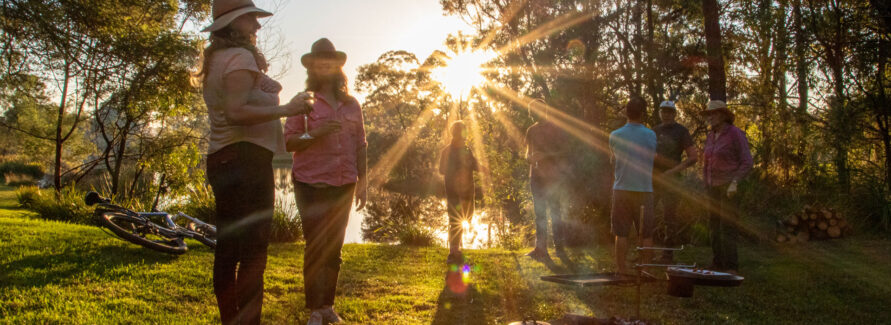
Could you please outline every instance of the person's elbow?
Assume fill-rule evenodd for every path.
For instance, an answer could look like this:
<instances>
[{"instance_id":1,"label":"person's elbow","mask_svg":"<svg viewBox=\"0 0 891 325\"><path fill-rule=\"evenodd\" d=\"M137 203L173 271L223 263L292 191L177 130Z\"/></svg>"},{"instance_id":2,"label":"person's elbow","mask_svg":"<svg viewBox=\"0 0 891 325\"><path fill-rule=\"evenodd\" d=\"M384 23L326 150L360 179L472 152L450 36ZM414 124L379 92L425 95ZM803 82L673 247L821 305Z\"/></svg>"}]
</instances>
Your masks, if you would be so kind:
<instances>
[{"instance_id":1,"label":"person's elbow","mask_svg":"<svg viewBox=\"0 0 891 325\"><path fill-rule=\"evenodd\" d=\"M224 117L229 125L244 126L250 124L248 119L241 108L231 108L224 110Z\"/></svg>"}]
</instances>

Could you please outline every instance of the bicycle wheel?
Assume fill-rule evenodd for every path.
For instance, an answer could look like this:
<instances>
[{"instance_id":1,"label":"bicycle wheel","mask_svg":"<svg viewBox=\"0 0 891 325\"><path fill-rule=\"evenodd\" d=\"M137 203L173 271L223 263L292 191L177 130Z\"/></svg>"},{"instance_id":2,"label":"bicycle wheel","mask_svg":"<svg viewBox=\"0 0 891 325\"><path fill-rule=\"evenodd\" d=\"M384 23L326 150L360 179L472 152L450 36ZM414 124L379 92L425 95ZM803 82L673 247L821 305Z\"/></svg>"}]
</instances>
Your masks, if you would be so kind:
<instances>
[{"instance_id":1,"label":"bicycle wheel","mask_svg":"<svg viewBox=\"0 0 891 325\"><path fill-rule=\"evenodd\" d=\"M168 238L157 233L156 229L149 225L145 225L143 221L123 213L115 211L103 211L98 218L103 225L121 238L130 242L147 248L166 253L178 255L185 253L187 250L186 244L181 238L173 239Z\"/></svg>"},{"instance_id":2,"label":"bicycle wheel","mask_svg":"<svg viewBox=\"0 0 891 325\"><path fill-rule=\"evenodd\" d=\"M187 229L191 230L197 234L193 238L212 249L215 249L216 245L216 231L215 227L208 225L201 225L194 223L188 223Z\"/></svg>"}]
</instances>

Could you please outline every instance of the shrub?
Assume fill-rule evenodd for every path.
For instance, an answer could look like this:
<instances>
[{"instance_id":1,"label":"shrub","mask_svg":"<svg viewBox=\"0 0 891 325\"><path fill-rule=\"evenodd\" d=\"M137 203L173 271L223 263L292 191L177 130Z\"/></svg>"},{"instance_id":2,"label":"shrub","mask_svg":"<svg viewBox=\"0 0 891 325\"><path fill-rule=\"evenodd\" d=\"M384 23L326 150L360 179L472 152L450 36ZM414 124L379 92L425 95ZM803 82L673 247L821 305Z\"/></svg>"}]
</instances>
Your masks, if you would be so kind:
<instances>
[{"instance_id":1,"label":"shrub","mask_svg":"<svg viewBox=\"0 0 891 325\"><path fill-rule=\"evenodd\" d=\"M43 177L44 173L43 169L40 165L33 163L27 163L12 161L0 163L0 175L3 175L5 177L9 177L6 175L14 175L27 176L31 179L39 179Z\"/></svg>"},{"instance_id":2,"label":"shrub","mask_svg":"<svg viewBox=\"0 0 891 325\"><path fill-rule=\"evenodd\" d=\"M62 191L57 193L51 190L40 190L35 187L23 187L17 190L17 196L20 205L31 210L36 212L41 219L74 223L81 224L94 224L92 216L92 209L86 206L83 201L84 193L72 187L63 188Z\"/></svg>"},{"instance_id":3,"label":"shrub","mask_svg":"<svg viewBox=\"0 0 891 325\"><path fill-rule=\"evenodd\" d=\"M15 187L36 185L38 180L32 177L33 176L22 174L8 173L4 175L4 181L6 185Z\"/></svg>"},{"instance_id":4,"label":"shrub","mask_svg":"<svg viewBox=\"0 0 891 325\"><path fill-rule=\"evenodd\" d=\"M415 246L434 246L438 240L435 233L432 229L414 224L410 224L399 228L395 234L400 245Z\"/></svg>"},{"instance_id":5,"label":"shrub","mask_svg":"<svg viewBox=\"0 0 891 325\"><path fill-rule=\"evenodd\" d=\"M281 198L276 199L270 234L270 242L293 242L302 239L302 225L294 205Z\"/></svg>"},{"instance_id":6,"label":"shrub","mask_svg":"<svg viewBox=\"0 0 891 325\"><path fill-rule=\"evenodd\" d=\"M26 187L21 187L16 190L17 201L21 207L27 209L31 209L34 203L39 199L40 191L36 186L24 186Z\"/></svg>"},{"instance_id":7,"label":"shrub","mask_svg":"<svg viewBox=\"0 0 891 325\"><path fill-rule=\"evenodd\" d=\"M529 245L534 238L534 225L508 225L504 231L497 234L497 242L500 247L509 250L520 250L529 247Z\"/></svg>"},{"instance_id":8,"label":"shrub","mask_svg":"<svg viewBox=\"0 0 891 325\"><path fill-rule=\"evenodd\" d=\"M169 212L174 212L179 211L203 221L212 224L216 224L215 215L216 217L215 204L215 200L211 186L202 184L195 186L189 186L188 193L183 203L178 204L168 208Z\"/></svg>"}]
</instances>

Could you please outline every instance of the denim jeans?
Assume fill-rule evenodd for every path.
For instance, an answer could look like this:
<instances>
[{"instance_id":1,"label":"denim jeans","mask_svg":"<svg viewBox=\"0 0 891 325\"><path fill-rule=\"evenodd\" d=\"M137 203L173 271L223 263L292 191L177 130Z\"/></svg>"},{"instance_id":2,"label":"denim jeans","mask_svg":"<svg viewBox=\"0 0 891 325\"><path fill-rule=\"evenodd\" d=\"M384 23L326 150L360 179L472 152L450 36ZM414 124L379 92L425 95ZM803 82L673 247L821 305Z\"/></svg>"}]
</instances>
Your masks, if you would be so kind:
<instances>
[{"instance_id":1,"label":"denim jeans","mask_svg":"<svg viewBox=\"0 0 891 325\"><path fill-rule=\"evenodd\" d=\"M341 186L317 187L295 181L294 186L296 202L302 223L303 232L306 241L303 270L304 274L304 286L306 305L308 309L317 309L327 305L334 305L337 282L342 261L341 252L354 196L355 184Z\"/></svg>"},{"instance_id":2,"label":"denim jeans","mask_svg":"<svg viewBox=\"0 0 891 325\"><path fill-rule=\"evenodd\" d=\"M207 176L215 196L216 218L218 232L213 269L213 284L222 324L259 324L262 309L263 291L263 277L267 260L268 240L273 212L274 198L274 182L272 164L272 152L261 147L247 142L240 142L227 146L207 156Z\"/></svg>"}]
</instances>

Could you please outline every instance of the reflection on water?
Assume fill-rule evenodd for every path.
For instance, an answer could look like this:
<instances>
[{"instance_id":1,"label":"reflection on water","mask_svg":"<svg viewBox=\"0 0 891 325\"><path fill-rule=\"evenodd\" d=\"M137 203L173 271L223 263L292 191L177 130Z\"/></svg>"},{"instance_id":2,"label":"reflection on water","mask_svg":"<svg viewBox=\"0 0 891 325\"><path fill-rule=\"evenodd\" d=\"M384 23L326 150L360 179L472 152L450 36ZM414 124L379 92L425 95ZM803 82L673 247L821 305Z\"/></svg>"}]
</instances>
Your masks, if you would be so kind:
<instances>
[{"instance_id":1,"label":"reflection on water","mask_svg":"<svg viewBox=\"0 0 891 325\"><path fill-rule=\"evenodd\" d=\"M493 224L487 217L487 211L477 211L469 221L467 220L462 221L462 247L466 249L475 249L493 247L496 243L496 239L497 225ZM448 241L448 233L447 229L436 229L434 232L437 238L445 246ZM443 218L448 219L448 215L444 213Z\"/></svg>"},{"instance_id":2,"label":"reflection on water","mask_svg":"<svg viewBox=\"0 0 891 325\"><path fill-rule=\"evenodd\" d=\"M495 246L497 226L487 215L487 211L477 211L471 220L463 222L462 246L467 249L475 249ZM289 215L298 216L290 173L290 168L276 167L275 170L276 204L282 206ZM345 243L363 243L361 226L365 216L364 211L356 211L352 208L345 236ZM440 227L432 230L441 245L447 245L448 232L446 227ZM448 214L443 214L442 219L448 221ZM444 199L441 204L445 205ZM373 196L368 199L373 200Z\"/></svg>"}]
</instances>

